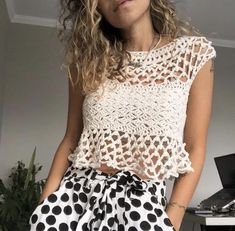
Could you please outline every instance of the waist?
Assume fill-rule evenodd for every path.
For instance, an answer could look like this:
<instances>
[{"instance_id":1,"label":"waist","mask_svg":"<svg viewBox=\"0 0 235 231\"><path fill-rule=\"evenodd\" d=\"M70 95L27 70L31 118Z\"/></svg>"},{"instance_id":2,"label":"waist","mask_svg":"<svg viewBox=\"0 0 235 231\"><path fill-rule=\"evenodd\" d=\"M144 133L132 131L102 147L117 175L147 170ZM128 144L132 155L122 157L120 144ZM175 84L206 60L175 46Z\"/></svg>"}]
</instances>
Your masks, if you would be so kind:
<instances>
[{"instance_id":1,"label":"waist","mask_svg":"<svg viewBox=\"0 0 235 231\"><path fill-rule=\"evenodd\" d=\"M115 168L108 166L105 164L101 164L100 167L96 168L99 170L107 174L112 175L116 174L119 170L120 172L120 169ZM135 172L136 175L143 180L148 180L151 179L143 175L138 173L134 170L132 171Z\"/></svg>"}]
</instances>

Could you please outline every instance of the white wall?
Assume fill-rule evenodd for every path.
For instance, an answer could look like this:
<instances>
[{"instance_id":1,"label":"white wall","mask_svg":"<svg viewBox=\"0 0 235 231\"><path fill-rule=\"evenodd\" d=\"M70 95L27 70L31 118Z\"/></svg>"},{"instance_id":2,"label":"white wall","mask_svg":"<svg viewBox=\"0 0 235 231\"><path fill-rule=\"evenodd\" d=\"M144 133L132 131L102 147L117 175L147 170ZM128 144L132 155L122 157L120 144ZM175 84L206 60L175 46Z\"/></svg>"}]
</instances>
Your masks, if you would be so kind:
<instances>
[{"instance_id":1,"label":"white wall","mask_svg":"<svg viewBox=\"0 0 235 231\"><path fill-rule=\"evenodd\" d=\"M5 51L5 73L4 102L1 133L2 132L0 152L1 157L0 166L0 176L4 178L9 174L9 170L18 160L22 160L28 163L35 146L37 147L37 157L36 161L41 163L44 167L41 177L46 177L53 156L60 141L64 135L67 116L67 77L65 71L61 71L60 68L62 53L61 47L56 37L56 33L55 29L18 24L11 24L8 29Z\"/></svg>"},{"instance_id":2,"label":"white wall","mask_svg":"<svg viewBox=\"0 0 235 231\"><path fill-rule=\"evenodd\" d=\"M0 145L1 143L1 128L2 122L1 124L2 119L3 101L4 92L3 94L4 84L4 76L5 64L4 66L5 60L5 46L6 38L8 23L9 23L8 20L7 12L5 9L5 2L2 0L0 0Z\"/></svg>"}]
</instances>

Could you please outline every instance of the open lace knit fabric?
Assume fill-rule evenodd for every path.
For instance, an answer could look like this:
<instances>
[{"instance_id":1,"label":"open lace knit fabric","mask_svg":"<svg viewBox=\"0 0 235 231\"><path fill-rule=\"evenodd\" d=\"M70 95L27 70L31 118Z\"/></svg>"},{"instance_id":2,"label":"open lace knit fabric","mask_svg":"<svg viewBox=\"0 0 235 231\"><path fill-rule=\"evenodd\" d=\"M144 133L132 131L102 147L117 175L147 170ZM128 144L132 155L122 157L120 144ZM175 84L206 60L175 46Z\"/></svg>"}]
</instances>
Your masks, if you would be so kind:
<instances>
[{"instance_id":1,"label":"open lace knit fabric","mask_svg":"<svg viewBox=\"0 0 235 231\"><path fill-rule=\"evenodd\" d=\"M83 105L83 114L84 128L77 146L73 152L67 158L73 162L74 166L79 168L88 167L99 168L101 163L108 165L121 170L132 170L141 175L149 179L160 181L177 177L181 174L193 171L189 157L189 153L185 149L186 144L183 140L183 131L185 126L187 105L190 88L197 74L204 64L211 58L216 58L216 52L210 41L206 37L200 36L182 36L163 46L152 50L147 59L145 68L129 66L125 69L120 71L129 78L124 78L121 74L118 79L107 78L104 84L105 88L102 97L99 97L101 89L86 95ZM147 55L146 51L130 52L132 61L143 61Z\"/></svg>"}]
</instances>

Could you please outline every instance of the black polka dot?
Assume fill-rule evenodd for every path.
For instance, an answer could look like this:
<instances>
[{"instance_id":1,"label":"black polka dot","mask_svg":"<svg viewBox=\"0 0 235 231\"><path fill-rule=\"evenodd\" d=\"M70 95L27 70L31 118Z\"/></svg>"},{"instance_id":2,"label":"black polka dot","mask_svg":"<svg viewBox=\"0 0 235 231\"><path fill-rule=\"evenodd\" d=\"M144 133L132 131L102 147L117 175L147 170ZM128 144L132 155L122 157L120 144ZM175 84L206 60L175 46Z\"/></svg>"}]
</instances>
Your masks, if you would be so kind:
<instances>
[{"instance_id":1,"label":"black polka dot","mask_svg":"<svg viewBox=\"0 0 235 231\"><path fill-rule=\"evenodd\" d=\"M123 191L123 187L118 185L117 189L116 187L116 192L122 192Z\"/></svg>"},{"instance_id":2,"label":"black polka dot","mask_svg":"<svg viewBox=\"0 0 235 231\"><path fill-rule=\"evenodd\" d=\"M107 227L105 225L102 229L102 231L108 231L111 230Z\"/></svg>"},{"instance_id":3,"label":"black polka dot","mask_svg":"<svg viewBox=\"0 0 235 231\"><path fill-rule=\"evenodd\" d=\"M94 209L93 213L94 215L96 220L97 220L98 214L98 212L99 208L95 208L97 209Z\"/></svg>"},{"instance_id":4,"label":"black polka dot","mask_svg":"<svg viewBox=\"0 0 235 231\"><path fill-rule=\"evenodd\" d=\"M106 212L108 213L112 213L113 209L111 204L107 203L106 206Z\"/></svg>"},{"instance_id":5,"label":"black polka dot","mask_svg":"<svg viewBox=\"0 0 235 231\"><path fill-rule=\"evenodd\" d=\"M138 199L133 199L132 201L131 199L131 204L136 207L140 207L141 205L141 201Z\"/></svg>"},{"instance_id":6,"label":"black polka dot","mask_svg":"<svg viewBox=\"0 0 235 231\"><path fill-rule=\"evenodd\" d=\"M164 224L168 226L172 226L171 222L169 218L164 218Z\"/></svg>"},{"instance_id":7,"label":"black polka dot","mask_svg":"<svg viewBox=\"0 0 235 231\"><path fill-rule=\"evenodd\" d=\"M76 172L72 174L72 178L76 178L77 177L77 173Z\"/></svg>"},{"instance_id":8,"label":"black polka dot","mask_svg":"<svg viewBox=\"0 0 235 231\"><path fill-rule=\"evenodd\" d=\"M88 176L92 170L92 168L87 169L84 173L84 174Z\"/></svg>"},{"instance_id":9,"label":"black polka dot","mask_svg":"<svg viewBox=\"0 0 235 231\"><path fill-rule=\"evenodd\" d=\"M105 215L105 211L103 211L100 215L99 219L102 220L104 220L106 213Z\"/></svg>"},{"instance_id":10,"label":"black polka dot","mask_svg":"<svg viewBox=\"0 0 235 231\"><path fill-rule=\"evenodd\" d=\"M78 183L75 183L74 188L75 191L79 191L81 187L82 186Z\"/></svg>"},{"instance_id":11,"label":"black polka dot","mask_svg":"<svg viewBox=\"0 0 235 231\"><path fill-rule=\"evenodd\" d=\"M118 231L125 231L125 226L121 224L119 225L118 226Z\"/></svg>"},{"instance_id":12,"label":"black polka dot","mask_svg":"<svg viewBox=\"0 0 235 231\"><path fill-rule=\"evenodd\" d=\"M57 229L53 227L51 227L47 230L50 231L57 231Z\"/></svg>"},{"instance_id":13,"label":"black polka dot","mask_svg":"<svg viewBox=\"0 0 235 231\"><path fill-rule=\"evenodd\" d=\"M62 231L68 231L68 227L69 228L67 224L65 223L61 223L59 226L59 230Z\"/></svg>"},{"instance_id":14,"label":"black polka dot","mask_svg":"<svg viewBox=\"0 0 235 231\"><path fill-rule=\"evenodd\" d=\"M67 202L69 199L69 197L67 193L65 193L61 196L61 200L64 202Z\"/></svg>"},{"instance_id":15,"label":"black polka dot","mask_svg":"<svg viewBox=\"0 0 235 231\"><path fill-rule=\"evenodd\" d=\"M156 193L157 189L157 184L155 184L157 183L153 184L153 189Z\"/></svg>"},{"instance_id":16,"label":"black polka dot","mask_svg":"<svg viewBox=\"0 0 235 231\"><path fill-rule=\"evenodd\" d=\"M163 212L161 209L157 209L155 208L154 210L157 215L157 217L158 217L162 216Z\"/></svg>"},{"instance_id":17,"label":"black polka dot","mask_svg":"<svg viewBox=\"0 0 235 231\"><path fill-rule=\"evenodd\" d=\"M127 211L131 210L131 207L129 203L125 202L125 210Z\"/></svg>"},{"instance_id":18,"label":"black polka dot","mask_svg":"<svg viewBox=\"0 0 235 231\"><path fill-rule=\"evenodd\" d=\"M161 200L162 205L165 206L166 202L164 197L162 197Z\"/></svg>"},{"instance_id":19,"label":"black polka dot","mask_svg":"<svg viewBox=\"0 0 235 231\"><path fill-rule=\"evenodd\" d=\"M83 212L83 207L79 204L75 204L74 208L77 214L82 214Z\"/></svg>"},{"instance_id":20,"label":"black polka dot","mask_svg":"<svg viewBox=\"0 0 235 231\"><path fill-rule=\"evenodd\" d=\"M150 222L156 222L157 220L157 219L156 215L152 214L148 214L147 217Z\"/></svg>"},{"instance_id":21,"label":"black polka dot","mask_svg":"<svg viewBox=\"0 0 235 231\"><path fill-rule=\"evenodd\" d=\"M139 230L135 227L133 226L129 228L128 231L137 231Z\"/></svg>"},{"instance_id":22,"label":"black polka dot","mask_svg":"<svg viewBox=\"0 0 235 231\"><path fill-rule=\"evenodd\" d=\"M52 209L52 213L56 215L59 215L60 214L62 210L60 206L56 206Z\"/></svg>"},{"instance_id":23,"label":"black polka dot","mask_svg":"<svg viewBox=\"0 0 235 231\"><path fill-rule=\"evenodd\" d=\"M156 225L155 224L154 229L156 231L163 231L163 230L160 226Z\"/></svg>"},{"instance_id":24,"label":"black polka dot","mask_svg":"<svg viewBox=\"0 0 235 231\"><path fill-rule=\"evenodd\" d=\"M88 226L87 228L87 223L84 223L82 226L82 231L89 231Z\"/></svg>"},{"instance_id":25,"label":"black polka dot","mask_svg":"<svg viewBox=\"0 0 235 231\"><path fill-rule=\"evenodd\" d=\"M83 203L87 203L88 199L86 194L82 192L79 194L79 198Z\"/></svg>"},{"instance_id":26,"label":"black polka dot","mask_svg":"<svg viewBox=\"0 0 235 231\"><path fill-rule=\"evenodd\" d=\"M47 224L51 225L55 224L56 220L54 216L52 215L51 215L47 217L46 220Z\"/></svg>"},{"instance_id":27,"label":"black polka dot","mask_svg":"<svg viewBox=\"0 0 235 231\"><path fill-rule=\"evenodd\" d=\"M100 205L101 202L102 203L103 198L101 196L98 201Z\"/></svg>"},{"instance_id":28,"label":"black polka dot","mask_svg":"<svg viewBox=\"0 0 235 231\"><path fill-rule=\"evenodd\" d=\"M112 227L115 221L116 220L112 217L108 219L108 224L111 228Z\"/></svg>"},{"instance_id":29,"label":"black polka dot","mask_svg":"<svg viewBox=\"0 0 235 231\"><path fill-rule=\"evenodd\" d=\"M125 211L123 214L123 217L125 224L128 224L128 220L125 214Z\"/></svg>"},{"instance_id":30,"label":"black polka dot","mask_svg":"<svg viewBox=\"0 0 235 231\"><path fill-rule=\"evenodd\" d=\"M155 195L154 187L149 187L148 191L153 195Z\"/></svg>"},{"instance_id":31,"label":"black polka dot","mask_svg":"<svg viewBox=\"0 0 235 231\"><path fill-rule=\"evenodd\" d=\"M64 207L64 212L66 215L70 215L72 213L72 209L71 206L68 205Z\"/></svg>"},{"instance_id":32,"label":"black polka dot","mask_svg":"<svg viewBox=\"0 0 235 231\"><path fill-rule=\"evenodd\" d=\"M153 209L153 207L149 202L145 202L147 203L144 203L143 207L148 210L149 210L149 211Z\"/></svg>"},{"instance_id":33,"label":"black polka dot","mask_svg":"<svg viewBox=\"0 0 235 231\"><path fill-rule=\"evenodd\" d=\"M140 214L136 211L132 211L131 213L130 211L130 217L133 221L137 221L141 218Z\"/></svg>"},{"instance_id":34,"label":"black polka dot","mask_svg":"<svg viewBox=\"0 0 235 231\"><path fill-rule=\"evenodd\" d=\"M119 198L118 201L118 205L123 208L125 207L125 203L124 198Z\"/></svg>"},{"instance_id":35,"label":"black polka dot","mask_svg":"<svg viewBox=\"0 0 235 231\"><path fill-rule=\"evenodd\" d=\"M151 202L156 203L154 204L158 204L158 200L156 196L151 196Z\"/></svg>"},{"instance_id":36,"label":"black polka dot","mask_svg":"<svg viewBox=\"0 0 235 231\"><path fill-rule=\"evenodd\" d=\"M57 198L58 197L54 194L52 194L48 197L48 201L52 203L56 202Z\"/></svg>"},{"instance_id":37,"label":"black polka dot","mask_svg":"<svg viewBox=\"0 0 235 231\"><path fill-rule=\"evenodd\" d=\"M36 231L44 231L45 229L45 225L44 224L40 222L41 223L38 223L36 227Z\"/></svg>"},{"instance_id":38,"label":"black polka dot","mask_svg":"<svg viewBox=\"0 0 235 231\"><path fill-rule=\"evenodd\" d=\"M75 193L73 193L73 201L75 204L78 200L78 195Z\"/></svg>"},{"instance_id":39,"label":"black polka dot","mask_svg":"<svg viewBox=\"0 0 235 231\"><path fill-rule=\"evenodd\" d=\"M67 181L69 182L66 182L65 186L68 190L69 189L73 188L73 183L71 181Z\"/></svg>"},{"instance_id":40,"label":"black polka dot","mask_svg":"<svg viewBox=\"0 0 235 231\"><path fill-rule=\"evenodd\" d=\"M150 230L151 229L151 225L146 221L142 221L140 224L141 229L144 230Z\"/></svg>"},{"instance_id":41,"label":"black polka dot","mask_svg":"<svg viewBox=\"0 0 235 231\"><path fill-rule=\"evenodd\" d=\"M94 191L94 192L99 193L101 192L101 185L99 183L95 186Z\"/></svg>"},{"instance_id":42,"label":"black polka dot","mask_svg":"<svg viewBox=\"0 0 235 231\"><path fill-rule=\"evenodd\" d=\"M50 207L47 205L43 205L41 209L41 213L43 214L47 214L50 210Z\"/></svg>"},{"instance_id":43,"label":"black polka dot","mask_svg":"<svg viewBox=\"0 0 235 231\"><path fill-rule=\"evenodd\" d=\"M90 204L92 207L95 203L97 199L95 196L92 196L90 199Z\"/></svg>"},{"instance_id":44,"label":"black polka dot","mask_svg":"<svg viewBox=\"0 0 235 231\"><path fill-rule=\"evenodd\" d=\"M34 214L31 218L32 223L35 224L36 223L38 219L38 215L36 214Z\"/></svg>"},{"instance_id":45,"label":"black polka dot","mask_svg":"<svg viewBox=\"0 0 235 231\"><path fill-rule=\"evenodd\" d=\"M70 169L69 171L66 172L65 177L68 177L71 173Z\"/></svg>"},{"instance_id":46,"label":"black polka dot","mask_svg":"<svg viewBox=\"0 0 235 231\"><path fill-rule=\"evenodd\" d=\"M83 189L85 194L86 194L90 193L91 189L89 188L84 187Z\"/></svg>"},{"instance_id":47,"label":"black polka dot","mask_svg":"<svg viewBox=\"0 0 235 231\"><path fill-rule=\"evenodd\" d=\"M74 231L76 230L78 222L76 221L72 221L70 224L70 228Z\"/></svg>"}]
</instances>

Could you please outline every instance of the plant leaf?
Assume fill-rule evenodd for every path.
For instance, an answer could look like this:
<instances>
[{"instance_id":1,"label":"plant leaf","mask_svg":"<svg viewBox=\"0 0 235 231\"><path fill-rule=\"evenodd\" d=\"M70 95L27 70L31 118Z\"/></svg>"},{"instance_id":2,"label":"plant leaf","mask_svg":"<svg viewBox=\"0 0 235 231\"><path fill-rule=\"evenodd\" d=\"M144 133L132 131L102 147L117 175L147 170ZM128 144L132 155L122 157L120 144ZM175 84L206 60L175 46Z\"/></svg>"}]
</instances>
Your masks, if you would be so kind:
<instances>
[{"instance_id":1,"label":"plant leaf","mask_svg":"<svg viewBox=\"0 0 235 231\"><path fill-rule=\"evenodd\" d=\"M26 178L24 186L24 190L26 190L28 186L30 180L32 176L32 173L35 159L36 151L36 147L35 145L34 151L32 155L28 169Z\"/></svg>"}]
</instances>

